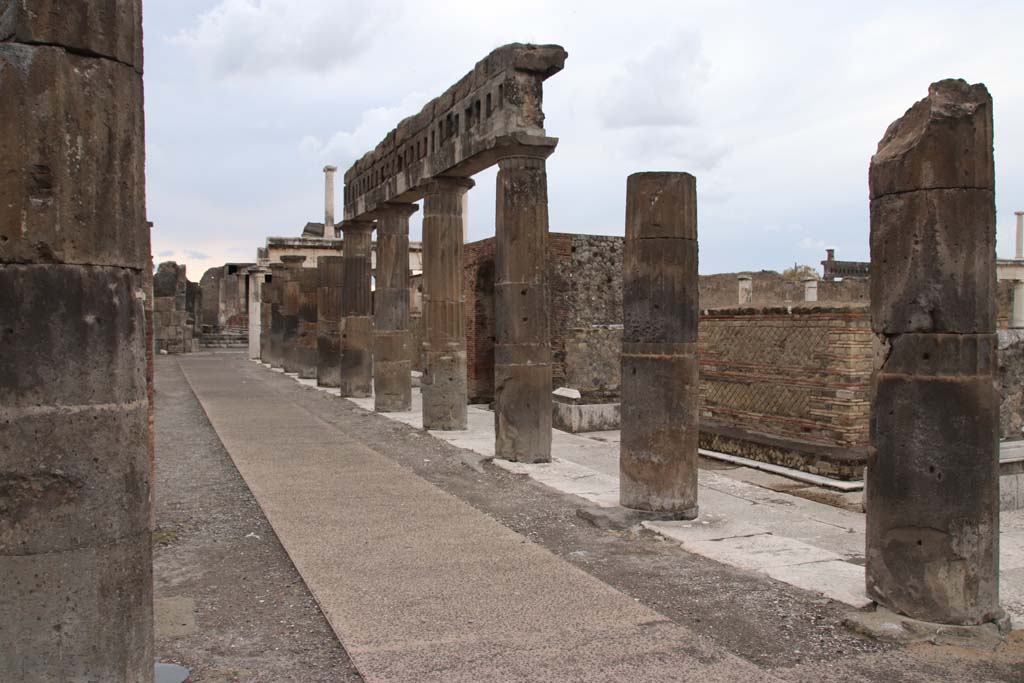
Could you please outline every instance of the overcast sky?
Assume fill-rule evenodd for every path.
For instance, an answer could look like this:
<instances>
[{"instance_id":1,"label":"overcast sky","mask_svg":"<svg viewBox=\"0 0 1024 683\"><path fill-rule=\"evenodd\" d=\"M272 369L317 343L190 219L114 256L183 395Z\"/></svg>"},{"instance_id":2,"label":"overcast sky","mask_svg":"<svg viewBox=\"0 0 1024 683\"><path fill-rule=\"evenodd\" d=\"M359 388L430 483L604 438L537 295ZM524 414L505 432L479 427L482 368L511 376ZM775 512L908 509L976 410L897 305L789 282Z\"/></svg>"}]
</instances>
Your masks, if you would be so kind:
<instances>
[{"instance_id":1,"label":"overcast sky","mask_svg":"<svg viewBox=\"0 0 1024 683\"><path fill-rule=\"evenodd\" d=\"M701 273L785 268L796 262L816 265L833 246L841 259L868 260L868 161L887 126L927 93L929 82L952 76L986 84L994 97L998 255L1011 257L1016 210L1024 210L1024 2L703 2L634 2L391 0L145 0L148 207L155 259L187 262L189 278L197 281L206 268L229 261L253 261L266 236L297 236L307 221L323 221L323 165L339 166L339 217L342 172L400 121L457 80L494 47L511 42L558 43L570 53L564 70L545 82L546 131L561 141L548 163L551 231L623 235L626 176L636 171L687 171L697 176ZM476 176L477 186L470 194L470 240L494 234L494 168ZM420 239L418 213L411 227L412 239Z\"/></svg>"}]
</instances>

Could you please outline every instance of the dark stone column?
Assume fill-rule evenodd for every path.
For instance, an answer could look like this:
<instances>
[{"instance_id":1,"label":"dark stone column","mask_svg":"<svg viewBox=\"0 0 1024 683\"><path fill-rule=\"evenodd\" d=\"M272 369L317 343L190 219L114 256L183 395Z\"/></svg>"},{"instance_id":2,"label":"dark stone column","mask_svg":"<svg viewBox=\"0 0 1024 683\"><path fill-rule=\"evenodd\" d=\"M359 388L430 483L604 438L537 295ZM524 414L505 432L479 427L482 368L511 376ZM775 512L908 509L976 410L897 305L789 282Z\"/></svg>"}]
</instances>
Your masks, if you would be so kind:
<instances>
[{"instance_id":1,"label":"dark stone column","mask_svg":"<svg viewBox=\"0 0 1024 683\"><path fill-rule=\"evenodd\" d=\"M299 272L299 315L296 348L296 361L298 368L297 372L300 378L309 379L317 379L318 367L318 302L319 274L317 268L308 268L302 267Z\"/></svg>"},{"instance_id":2,"label":"dark stone column","mask_svg":"<svg viewBox=\"0 0 1024 683\"><path fill-rule=\"evenodd\" d=\"M437 178L427 184L424 197L423 234L424 283L423 305L425 329L424 340L424 373L421 381L423 421L425 429L446 430L461 430L467 427L467 364L462 260L463 246L462 196L475 184L472 180L460 178Z\"/></svg>"},{"instance_id":3,"label":"dark stone column","mask_svg":"<svg viewBox=\"0 0 1024 683\"><path fill-rule=\"evenodd\" d=\"M688 173L637 173L628 177L623 280L624 321L621 378L620 501L623 506L680 519L694 519L697 515L699 365L697 355L698 307L698 256L696 179Z\"/></svg>"},{"instance_id":4,"label":"dark stone column","mask_svg":"<svg viewBox=\"0 0 1024 683\"><path fill-rule=\"evenodd\" d=\"M344 256L322 256L317 258L319 278L318 299L317 384L326 387L339 387L341 382L341 305Z\"/></svg>"},{"instance_id":5,"label":"dark stone column","mask_svg":"<svg viewBox=\"0 0 1024 683\"><path fill-rule=\"evenodd\" d=\"M372 390L372 349L373 331L371 279L372 275L372 233L375 223L368 221L343 221L340 226L343 236L343 268L341 337L342 351L340 379L340 396L345 397L370 397Z\"/></svg>"},{"instance_id":6,"label":"dark stone column","mask_svg":"<svg viewBox=\"0 0 1024 683\"><path fill-rule=\"evenodd\" d=\"M141 6L138 0L104 4L108 11L96 11L93 3L54 0L44 3L4 2L0 25L0 295L0 681L153 681L152 583L149 432L144 301L150 263L150 244L145 205L143 86L141 71Z\"/></svg>"},{"instance_id":7,"label":"dark stone column","mask_svg":"<svg viewBox=\"0 0 1024 683\"><path fill-rule=\"evenodd\" d=\"M283 368L283 346L284 318L282 311L284 285L288 277L287 265L280 263L271 263L269 266L271 270L270 297L270 333L269 344L270 354L267 360L273 368Z\"/></svg>"},{"instance_id":8,"label":"dark stone column","mask_svg":"<svg viewBox=\"0 0 1024 683\"><path fill-rule=\"evenodd\" d=\"M377 210L377 260L374 317L374 358L373 365L375 410L379 412L398 412L411 410L411 341L409 329L409 217L419 208L414 204L388 204Z\"/></svg>"},{"instance_id":9,"label":"dark stone column","mask_svg":"<svg viewBox=\"0 0 1024 683\"><path fill-rule=\"evenodd\" d=\"M260 308L259 313L261 321L260 328L260 351L259 358L261 362L269 364L272 352L271 349L272 313L272 275L268 272L263 275L263 281L260 288Z\"/></svg>"},{"instance_id":10,"label":"dark stone column","mask_svg":"<svg viewBox=\"0 0 1024 683\"><path fill-rule=\"evenodd\" d=\"M549 462L551 457L552 401L548 296L545 275L548 227L546 157L553 149L547 147L544 156L516 156L500 160L497 181L495 280L495 397L496 457L519 462Z\"/></svg>"},{"instance_id":11,"label":"dark stone column","mask_svg":"<svg viewBox=\"0 0 1024 683\"><path fill-rule=\"evenodd\" d=\"M868 594L883 606L920 620L951 624L979 624L999 617L998 482L999 396L996 386L995 294L996 290L992 101L985 87L955 79L932 84L928 95L888 128L871 162L869 177L871 204L871 300L873 328L878 338L866 490L867 533L866 566Z\"/></svg>"},{"instance_id":12,"label":"dark stone column","mask_svg":"<svg viewBox=\"0 0 1024 683\"><path fill-rule=\"evenodd\" d=\"M306 256L301 255L283 255L281 259L286 268L281 291L282 343L281 347L282 355L282 366L287 373L298 373L300 368L299 358L297 353L299 329L299 322L301 302L301 273Z\"/></svg>"}]
</instances>

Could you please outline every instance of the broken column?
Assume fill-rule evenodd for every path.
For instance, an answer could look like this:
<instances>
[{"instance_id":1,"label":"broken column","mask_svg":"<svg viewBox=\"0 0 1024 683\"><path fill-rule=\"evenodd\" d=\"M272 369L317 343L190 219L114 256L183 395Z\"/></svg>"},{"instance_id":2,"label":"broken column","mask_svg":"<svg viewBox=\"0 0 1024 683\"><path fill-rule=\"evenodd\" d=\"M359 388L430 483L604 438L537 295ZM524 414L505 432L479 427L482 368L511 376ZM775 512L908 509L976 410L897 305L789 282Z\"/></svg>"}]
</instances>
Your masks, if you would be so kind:
<instances>
[{"instance_id":1,"label":"broken column","mask_svg":"<svg viewBox=\"0 0 1024 683\"><path fill-rule=\"evenodd\" d=\"M317 258L319 279L318 297L317 374L317 385L327 387L339 387L341 379L341 305L344 256L321 256Z\"/></svg>"},{"instance_id":2,"label":"broken column","mask_svg":"<svg viewBox=\"0 0 1024 683\"><path fill-rule=\"evenodd\" d=\"M998 475L999 393L995 386L997 363L995 327L995 214L991 99L984 85L948 79L931 85L928 95L888 128L870 163L871 322L878 338L865 502L867 515L866 573L868 594L888 609L925 621L964 625L984 623L1000 616L998 581Z\"/></svg>"},{"instance_id":3,"label":"broken column","mask_svg":"<svg viewBox=\"0 0 1024 683\"><path fill-rule=\"evenodd\" d=\"M375 410L379 412L398 412L411 410L411 339L409 329L409 218L419 208L414 204L386 204L377 210L377 262L374 316L374 356L373 367Z\"/></svg>"},{"instance_id":4,"label":"broken column","mask_svg":"<svg viewBox=\"0 0 1024 683\"><path fill-rule=\"evenodd\" d=\"M547 147L538 149L538 156L517 156L500 159L497 178L495 280L495 391L496 457L513 461L533 463L551 461L552 410L549 319L547 307L548 299L545 275L548 227L546 158L555 148Z\"/></svg>"},{"instance_id":5,"label":"broken column","mask_svg":"<svg viewBox=\"0 0 1024 683\"><path fill-rule=\"evenodd\" d=\"M270 310L271 322L269 344L270 354L267 360L274 368L283 368L283 346L284 318L282 312L284 284L288 276L287 266L282 263L270 263L269 267L271 272L270 295Z\"/></svg>"},{"instance_id":6,"label":"broken column","mask_svg":"<svg viewBox=\"0 0 1024 683\"><path fill-rule=\"evenodd\" d=\"M341 336L342 352L340 374L340 396L345 397L370 397L372 390L372 350L373 320L371 312L372 244L373 221L343 221L340 227L343 234L343 272L341 326Z\"/></svg>"},{"instance_id":7,"label":"broken column","mask_svg":"<svg viewBox=\"0 0 1024 683\"><path fill-rule=\"evenodd\" d=\"M688 173L637 173L628 177L623 282L624 321L621 374L620 504L625 507L657 513L676 519L694 519L697 514L699 364L697 354L698 306L698 261L696 179Z\"/></svg>"},{"instance_id":8,"label":"broken column","mask_svg":"<svg viewBox=\"0 0 1024 683\"><path fill-rule=\"evenodd\" d=\"M742 306L751 305L753 300L753 281L751 276L747 275L739 275L737 279L738 285L738 304Z\"/></svg>"},{"instance_id":9,"label":"broken column","mask_svg":"<svg viewBox=\"0 0 1024 683\"><path fill-rule=\"evenodd\" d=\"M298 328L296 344L296 358L297 372L300 378L307 379L316 379L318 372L318 304L319 274L316 267L308 268L303 267L299 271L299 305Z\"/></svg>"},{"instance_id":10,"label":"broken column","mask_svg":"<svg viewBox=\"0 0 1024 683\"><path fill-rule=\"evenodd\" d=\"M467 364L462 262L463 246L462 197L476 183L466 178L435 178L426 185L423 203L424 315L424 372L421 380L423 425L425 429L460 430L467 427Z\"/></svg>"},{"instance_id":11,"label":"broken column","mask_svg":"<svg viewBox=\"0 0 1024 683\"><path fill-rule=\"evenodd\" d=\"M153 681L152 578L144 291L151 253L145 203L141 9L138 0L104 4L108 11L96 11L92 3L53 0L45 3L7 2L0 13L0 540L0 681Z\"/></svg>"},{"instance_id":12,"label":"broken column","mask_svg":"<svg viewBox=\"0 0 1024 683\"><path fill-rule=\"evenodd\" d=\"M335 234L334 211L335 207L334 194L334 177L338 167L330 165L326 165L323 170L325 175L325 214L323 238L334 238Z\"/></svg>"},{"instance_id":13,"label":"broken column","mask_svg":"<svg viewBox=\"0 0 1024 683\"><path fill-rule=\"evenodd\" d=\"M306 256L290 254L280 257L286 267L281 291L282 343L281 341L282 366L287 373L298 373L300 368L298 348L299 323L301 303L301 273Z\"/></svg>"}]
</instances>

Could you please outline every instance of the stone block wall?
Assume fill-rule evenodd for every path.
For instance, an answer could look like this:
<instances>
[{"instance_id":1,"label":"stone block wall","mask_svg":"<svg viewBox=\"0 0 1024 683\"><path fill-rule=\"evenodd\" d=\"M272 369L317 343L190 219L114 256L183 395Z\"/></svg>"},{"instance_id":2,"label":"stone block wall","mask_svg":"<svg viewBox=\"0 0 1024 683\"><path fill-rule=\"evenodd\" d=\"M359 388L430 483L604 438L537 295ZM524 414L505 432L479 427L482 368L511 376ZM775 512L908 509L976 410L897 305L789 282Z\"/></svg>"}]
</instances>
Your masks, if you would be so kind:
<instances>
[{"instance_id":1,"label":"stone block wall","mask_svg":"<svg viewBox=\"0 0 1024 683\"><path fill-rule=\"evenodd\" d=\"M193 285L191 300L194 308L202 297L196 295L196 287L186 279L186 265L179 265L174 262L160 263L154 280L153 319L153 345L157 353L164 352L169 354L188 353L193 350L196 324L195 309L188 309L190 285Z\"/></svg>"}]
</instances>

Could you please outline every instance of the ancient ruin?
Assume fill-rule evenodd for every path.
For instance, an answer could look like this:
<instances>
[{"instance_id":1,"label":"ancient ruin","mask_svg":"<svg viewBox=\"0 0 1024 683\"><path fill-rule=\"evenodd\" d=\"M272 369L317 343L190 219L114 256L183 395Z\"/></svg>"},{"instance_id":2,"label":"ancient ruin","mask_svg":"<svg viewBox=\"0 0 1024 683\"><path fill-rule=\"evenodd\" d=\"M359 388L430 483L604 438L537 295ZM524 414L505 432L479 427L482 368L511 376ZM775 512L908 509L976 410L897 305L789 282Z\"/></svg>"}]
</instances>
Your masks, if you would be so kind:
<instances>
[{"instance_id":1,"label":"ancient ruin","mask_svg":"<svg viewBox=\"0 0 1024 683\"><path fill-rule=\"evenodd\" d=\"M996 388L995 231L992 101L985 87L949 79L932 84L928 95L888 128L870 165L872 285L871 298L872 325L878 339L872 402L871 451L867 475L867 585L869 594L884 606L922 620L953 624L979 624L999 618L999 501L998 468L999 400Z\"/></svg>"}]
</instances>

